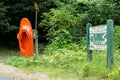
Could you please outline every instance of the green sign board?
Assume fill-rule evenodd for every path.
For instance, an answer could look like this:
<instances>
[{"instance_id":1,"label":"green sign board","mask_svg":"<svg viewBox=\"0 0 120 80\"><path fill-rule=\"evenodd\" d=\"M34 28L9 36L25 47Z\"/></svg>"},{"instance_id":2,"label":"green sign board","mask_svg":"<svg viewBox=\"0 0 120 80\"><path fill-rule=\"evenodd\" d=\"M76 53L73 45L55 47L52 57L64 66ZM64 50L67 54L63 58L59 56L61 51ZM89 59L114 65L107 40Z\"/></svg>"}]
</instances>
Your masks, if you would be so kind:
<instances>
[{"instance_id":1,"label":"green sign board","mask_svg":"<svg viewBox=\"0 0 120 80\"><path fill-rule=\"evenodd\" d=\"M86 34L87 40L87 55L88 53L87 57L89 61L92 61L92 51L95 50L103 50L107 52L107 58L106 56L107 60L107 66L111 68L112 68L113 62L114 62L114 58L113 55L114 57L113 48L113 27L114 23L113 20L109 19L109 21L108 19L106 25L91 26L93 25L89 23L86 25L86 32L87 36Z\"/></svg>"},{"instance_id":2,"label":"green sign board","mask_svg":"<svg viewBox=\"0 0 120 80\"><path fill-rule=\"evenodd\" d=\"M90 50L106 50L107 48L107 40L106 36L107 32L107 26L105 25L101 25L97 26L91 27L89 29L90 37L89 35L90 42L89 40L90 43L90 47L89 45Z\"/></svg>"}]
</instances>

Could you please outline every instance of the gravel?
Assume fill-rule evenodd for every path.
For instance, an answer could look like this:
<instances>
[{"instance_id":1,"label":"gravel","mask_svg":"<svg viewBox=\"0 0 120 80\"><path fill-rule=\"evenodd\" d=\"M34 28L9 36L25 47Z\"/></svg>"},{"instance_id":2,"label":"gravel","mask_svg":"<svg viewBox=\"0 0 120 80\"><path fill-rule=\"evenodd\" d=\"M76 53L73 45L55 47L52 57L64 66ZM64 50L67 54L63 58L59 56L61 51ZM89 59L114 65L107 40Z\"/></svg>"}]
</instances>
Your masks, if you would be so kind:
<instances>
[{"instance_id":1,"label":"gravel","mask_svg":"<svg viewBox=\"0 0 120 80\"><path fill-rule=\"evenodd\" d=\"M0 63L0 80L50 80L48 76L46 74L42 73L34 72L30 73L26 73L23 71L15 67L3 64L4 63Z\"/></svg>"}]
</instances>

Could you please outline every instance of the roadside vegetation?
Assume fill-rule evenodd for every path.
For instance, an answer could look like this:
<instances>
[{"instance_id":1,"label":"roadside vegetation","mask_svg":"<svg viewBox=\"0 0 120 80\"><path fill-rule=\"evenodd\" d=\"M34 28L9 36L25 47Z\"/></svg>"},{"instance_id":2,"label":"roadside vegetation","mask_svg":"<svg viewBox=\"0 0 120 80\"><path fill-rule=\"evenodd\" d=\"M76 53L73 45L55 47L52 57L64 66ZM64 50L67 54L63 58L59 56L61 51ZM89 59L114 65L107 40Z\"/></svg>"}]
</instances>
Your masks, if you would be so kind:
<instances>
[{"instance_id":1,"label":"roadside vegetation","mask_svg":"<svg viewBox=\"0 0 120 80\"><path fill-rule=\"evenodd\" d=\"M93 51L93 58L92 62L87 61L87 54L85 49L83 46L85 46L85 44L80 47L80 46L74 43L63 45L62 44L62 48L58 48L58 45L55 45L59 43L58 41L53 42L53 44L46 46L45 51L44 49L43 54L37 55L33 57L29 58L23 58L19 56L15 56L9 57L10 58L6 61L4 63L17 67L27 72L40 72L48 74L51 80L59 80L57 79L66 80L86 80L119 80L120 78L120 57L119 52L120 54L119 45L119 41L115 39L118 37L120 37L118 33L120 32L119 26L116 26L114 29L114 34L115 44L116 42L114 49L114 64L112 69L109 69L106 64L106 52L104 51ZM116 47L117 46L119 47Z\"/></svg>"}]
</instances>

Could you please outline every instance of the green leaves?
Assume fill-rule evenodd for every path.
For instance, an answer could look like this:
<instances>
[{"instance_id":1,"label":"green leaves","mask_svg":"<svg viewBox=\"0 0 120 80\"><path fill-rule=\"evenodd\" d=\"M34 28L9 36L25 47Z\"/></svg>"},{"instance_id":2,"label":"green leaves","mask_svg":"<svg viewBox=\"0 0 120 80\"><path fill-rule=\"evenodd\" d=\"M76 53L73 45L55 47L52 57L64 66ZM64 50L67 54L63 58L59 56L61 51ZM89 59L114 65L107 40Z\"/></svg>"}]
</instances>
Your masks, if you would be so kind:
<instances>
[{"instance_id":1,"label":"green leaves","mask_svg":"<svg viewBox=\"0 0 120 80\"><path fill-rule=\"evenodd\" d=\"M71 34L76 33L72 31L71 33L71 29L75 31L77 27L81 26L79 25L79 21L78 17L77 17L74 15L75 9L72 5L68 4L66 5L65 5L58 9L51 9L49 13L44 13L44 18L39 25L41 27L48 32L47 37L48 40L51 41L57 38L54 37L60 38L61 37L67 37L65 35L61 35L61 32L62 31L63 31L62 33L65 33L66 35L66 31L70 34L68 35L73 37L74 35ZM63 41L63 38L62 39L61 41ZM68 39L66 38L66 39L64 41Z\"/></svg>"},{"instance_id":2,"label":"green leaves","mask_svg":"<svg viewBox=\"0 0 120 80\"><path fill-rule=\"evenodd\" d=\"M120 38L119 40L120 34L120 26L115 26L114 29L114 44L115 50L116 50L120 49Z\"/></svg>"},{"instance_id":3,"label":"green leaves","mask_svg":"<svg viewBox=\"0 0 120 80\"><path fill-rule=\"evenodd\" d=\"M2 2L0 2L0 32L1 34L9 31L8 28L10 25L6 16L7 14L6 15L7 9L8 7L3 5L5 4Z\"/></svg>"}]
</instances>

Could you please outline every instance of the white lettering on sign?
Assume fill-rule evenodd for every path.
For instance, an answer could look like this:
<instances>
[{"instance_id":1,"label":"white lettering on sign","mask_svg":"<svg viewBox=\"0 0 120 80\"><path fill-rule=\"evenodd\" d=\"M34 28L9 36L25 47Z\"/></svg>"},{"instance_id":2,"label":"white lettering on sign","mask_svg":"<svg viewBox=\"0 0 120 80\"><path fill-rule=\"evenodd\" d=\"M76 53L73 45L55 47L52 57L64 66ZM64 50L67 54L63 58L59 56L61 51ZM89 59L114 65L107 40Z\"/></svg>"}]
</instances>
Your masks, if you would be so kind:
<instances>
[{"instance_id":1,"label":"white lettering on sign","mask_svg":"<svg viewBox=\"0 0 120 80\"><path fill-rule=\"evenodd\" d=\"M107 32L107 26L105 25L102 25L98 26L90 27L89 29L90 37L89 35L90 43L90 47L89 45L90 50L106 50L107 48L107 40L106 36Z\"/></svg>"}]
</instances>

